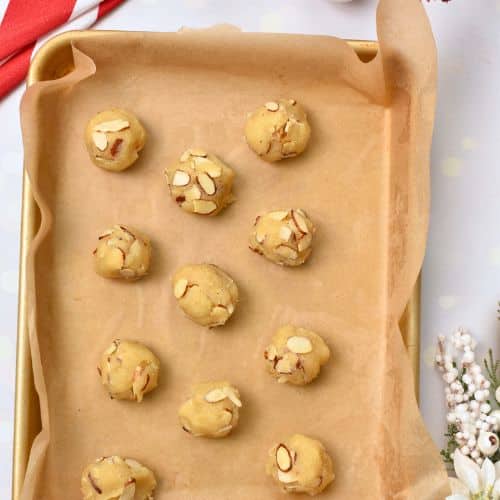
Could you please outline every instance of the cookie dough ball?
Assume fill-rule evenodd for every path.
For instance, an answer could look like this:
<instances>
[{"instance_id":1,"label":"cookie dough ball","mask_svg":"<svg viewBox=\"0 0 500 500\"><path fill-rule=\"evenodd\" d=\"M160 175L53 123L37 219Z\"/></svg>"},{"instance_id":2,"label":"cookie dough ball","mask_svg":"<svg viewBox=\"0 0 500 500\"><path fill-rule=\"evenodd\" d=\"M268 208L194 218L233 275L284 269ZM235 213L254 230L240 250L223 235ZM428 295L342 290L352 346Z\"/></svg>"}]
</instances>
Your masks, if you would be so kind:
<instances>
[{"instance_id":1,"label":"cookie dough ball","mask_svg":"<svg viewBox=\"0 0 500 500\"><path fill-rule=\"evenodd\" d=\"M86 146L91 160L96 166L112 171L121 171L128 168L137 160L139 151L143 149L146 139L146 134L143 127L135 116L129 112L119 109L111 109L97 114L88 122L85 133Z\"/></svg>"},{"instance_id":2,"label":"cookie dough ball","mask_svg":"<svg viewBox=\"0 0 500 500\"><path fill-rule=\"evenodd\" d=\"M319 375L321 367L327 362L330 356L330 350L322 338L313 331L291 325L287 325L279 329L275 334L270 345L266 349L264 353L267 370L281 383L290 383L296 385L305 385L311 382Z\"/></svg>"},{"instance_id":3,"label":"cookie dough ball","mask_svg":"<svg viewBox=\"0 0 500 500\"><path fill-rule=\"evenodd\" d=\"M311 254L313 235L315 231L315 227L305 212L300 209L290 209L274 211L261 215L256 218L250 238L250 249L259 254L263 255L274 263L289 266L298 266L304 263Z\"/></svg>"},{"instance_id":4,"label":"cookie dough ball","mask_svg":"<svg viewBox=\"0 0 500 500\"><path fill-rule=\"evenodd\" d=\"M304 108L293 99L267 103L250 114L246 123L245 134L247 142L251 149L265 160L272 162L299 155L305 150L309 140L311 131Z\"/></svg>"},{"instance_id":5,"label":"cookie dough ball","mask_svg":"<svg viewBox=\"0 0 500 500\"><path fill-rule=\"evenodd\" d=\"M165 172L171 195L181 208L187 212L204 215L217 215L224 207L233 202L232 187L234 176L234 171L215 156L199 149L192 149L184 152L178 161L166 169Z\"/></svg>"},{"instance_id":6,"label":"cookie dough ball","mask_svg":"<svg viewBox=\"0 0 500 500\"><path fill-rule=\"evenodd\" d=\"M187 265L179 269L173 277L173 289L174 295L185 314L195 322L203 326L213 327L224 325L234 312L238 299L238 290L234 280L217 266L210 264L199 264L197 265Z\"/></svg>"},{"instance_id":7,"label":"cookie dough ball","mask_svg":"<svg viewBox=\"0 0 500 500\"><path fill-rule=\"evenodd\" d=\"M156 480L154 474L147 468L135 460L122 458L117 456L103 457L88 465L83 471L81 481L81 491L83 496L83 500L152 500L154 490L156 486Z\"/></svg>"},{"instance_id":8,"label":"cookie dough ball","mask_svg":"<svg viewBox=\"0 0 500 500\"><path fill-rule=\"evenodd\" d=\"M194 436L199 437L221 438L226 436L237 426L239 418L239 410L242 406L239 393L237 389L226 381L220 382L210 382L197 384L192 389L192 397L182 405L179 410L179 419L183 429Z\"/></svg>"},{"instance_id":9,"label":"cookie dough ball","mask_svg":"<svg viewBox=\"0 0 500 500\"><path fill-rule=\"evenodd\" d=\"M98 274L107 278L119 278L127 280L135 280L140 278L147 274L150 265L151 255L151 247L149 239L134 229L121 225L116 225L100 234L97 247L94 251L95 263L95 269Z\"/></svg>"},{"instance_id":10,"label":"cookie dough ball","mask_svg":"<svg viewBox=\"0 0 500 500\"><path fill-rule=\"evenodd\" d=\"M267 473L278 483L283 491L287 493L306 493L310 495L317 495L327 487L335 478L332 461L321 442L300 434L295 434L283 442L276 445L269 452L269 457L266 469Z\"/></svg>"},{"instance_id":11,"label":"cookie dough ball","mask_svg":"<svg viewBox=\"0 0 500 500\"><path fill-rule=\"evenodd\" d=\"M97 369L102 383L108 391L111 398L130 400L141 402L145 394L152 391L158 384L160 363L157 357L145 346L137 342L114 340L110 347L104 351Z\"/></svg>"}]
</instances>

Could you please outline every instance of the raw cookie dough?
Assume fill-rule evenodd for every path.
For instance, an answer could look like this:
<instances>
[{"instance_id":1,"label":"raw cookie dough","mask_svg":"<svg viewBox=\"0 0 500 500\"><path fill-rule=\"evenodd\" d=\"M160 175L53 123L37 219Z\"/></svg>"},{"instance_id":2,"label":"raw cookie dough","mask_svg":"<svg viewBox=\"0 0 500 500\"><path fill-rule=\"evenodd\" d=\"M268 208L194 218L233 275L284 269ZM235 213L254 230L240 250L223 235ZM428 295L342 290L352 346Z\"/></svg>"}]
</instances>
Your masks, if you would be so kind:
<instances>
[{"instance_id":1,"label":"raw cookie dough","mask_svg":"<svg viewBox=\"0 0 500 500\"><path fill-rule=\"evenodd\" d=\"M290 209L269 212L256 218L250 238L250 249L259 254L263 255L274 263L289 266L297 266L303 264L311 254L313 235L315 231L315 227L305 212L300 209Z\"/></svg>"},{"instance_id":2,"label":"raw cookie dough","mask_svg":"<svg viewBox=\"0 0 500 500\"><path fill-rule=\"evenodd\" d=\"M91 160L97 166L112 171L121 171L131 166L138 159L138 152L142 150L145 144L146 138L145 130L136 117L129 112L119 109L110 109L97 114L88 122L85 133L85 143Z\"/></svg>"},{"instance_id":3,"label":"raw cookie dough","mask_svg":"<svg viewBox=\"0 0 500 500\"><path fill-rule=\"evenodd\" d=\"M246 122L245 133L247 142L251 149L265 160L272 162L296 156L305 150L309 140L311 131L304 108L293 99L267 103L250 114Z\"/></svg>"},{"instance_id":4,"label":"raw cookie dough","mask_svg":"<svg viewBox=\"0 0 500 500\"><path fill-rule=\"evenodd\" d=\"M94 463L90 464L84 469L81 479L81 491L83 496L83 500L153 500L153 493L156 486L156 481L153 473L137 461L116 456L99 458Z\"/></svg>"},{"instance_id":5,"label":"raw cookie dough","mask_svg":"<svg viewBox=\"0 0 500 500\"><path fill-rule=\"evenodd\" d=\"M211 264L185 265L177 271L173 278L173 289L174 295L183 311L190 319L203 326L213 327L223 325L232 315L238 300L238 289L232 278L218 267Z\"/></svg>"},{"instance_id":6,"label":"raw cookie dough","mask_svg":"<svg viewBox=\"0 0 500 500\"><path fill-rule=\"evenodd\" d=\"M242 405L239 393L237 389L226 381L220 382L208 382L195 385L192 389L192 397L182 405L179 410L179 420L184 430L196 437L200 437L221 438L226 436L237 426L239 418L239 409Z\"/></svg>"},{"instance_id":7,"label":"raw cookie dough","mask_svg":"<svg viewBox=\"0 0 500 500\"><path fill-rule=\"evenodd\" d=\"M224 207L233 202L232 187L234 176L234 171L215 156L199 149L191 149L184 152L178 161L167 168L165 172L171 195L181 208L187 212L204 215L217 215Z\"/></svg>"},{"instance_id":8,"label":"raw cookie dough","mask_svg":"<svg viewBox=\"0 0 500 500\"><path fill-rule=\"evenodd\" d=\"M106 388L113 399L135 400L141 402L145 394L151 391L157 386L160 366L158 358L146 347L140 343L129 341L114 340L110 347L104 351L97 369L102 383Z\"/></svg>"},{"instance_id":9,"label":"raw cookie dough","mask_svg":"<svg viewBox=\"0 0 500 500\"><path fill-rule=\"evenodd\" d=\"M280 328L275 334L270 345L266 349L264 354L267 370L281 383L290 383L296 385L304 385L310 383L319 375L321 367L327 362L330 356L330 350L322 338L315 332L291 325L287 325Z\"/></svg>"},{"instance_id":10,"label":"raw cookie dough","mask_svg":"<svg viewBox=\"0 0 500 500\"><path fill-rule=\"evenodd\" d=\"M294 434L285 441L274 446L269 452L269 457L266 469L267 474L273 477L285 493L306 493L312 496L318 494L326 488L335 478L332 461L321 442L300 434Z\"/></svg>"},{"instance_id":11,"label":"raw cookie dough","mask_svg":"<svg viewBox=\"0 0 500 500\"><path fill-rule=\"evenodd\" d=\"M107 278L119 278L127 280L135 280L147 274L150 265L151 253L151 247L149 239L134 229L121 225L116 225L101 234L99 240L97 247L94 251L95 263L95 269L98 274Z\"/></svg>"}]
</instances>

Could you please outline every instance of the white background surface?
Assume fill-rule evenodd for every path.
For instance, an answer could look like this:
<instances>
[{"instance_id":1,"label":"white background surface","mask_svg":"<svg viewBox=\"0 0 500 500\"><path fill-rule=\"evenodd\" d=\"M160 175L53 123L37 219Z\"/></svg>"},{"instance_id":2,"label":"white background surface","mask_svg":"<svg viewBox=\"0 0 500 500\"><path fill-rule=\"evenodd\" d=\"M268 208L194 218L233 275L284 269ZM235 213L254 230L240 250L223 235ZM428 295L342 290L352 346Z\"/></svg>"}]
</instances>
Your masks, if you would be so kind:
<instances>
[{"instance_id":1,"label":"white background surface","mask_svg":"<svg viewBox=\"0 0 500 500\"><path fill-rule=\"evenodd\" d=\"M439 53L439 96L432 156L432 190L433 200L428 248L424 267L421 396L421 407L426 422L436 442L441 445L445 425L441 382L429 362L437 332L449 333L459 325L469 327L480 340L482 350L491 345L500 356L499 324L496 320L496 302L500 297L500 126L500 0L452 0L449 4L435 0L425 4L433 26ZM235 24L247 31L267 31L328 34L348 38L375 39L375 0L354 0L346 5L320 0L129 0L99 23L101 29L176 31L180 26L204 27L223 22ZM0 405L0 499L10 499L10 485L15 369L18 257L22 168L22 148L18 110L22 89L18 89L0 102Z\"/></svg>"}]
</instances>

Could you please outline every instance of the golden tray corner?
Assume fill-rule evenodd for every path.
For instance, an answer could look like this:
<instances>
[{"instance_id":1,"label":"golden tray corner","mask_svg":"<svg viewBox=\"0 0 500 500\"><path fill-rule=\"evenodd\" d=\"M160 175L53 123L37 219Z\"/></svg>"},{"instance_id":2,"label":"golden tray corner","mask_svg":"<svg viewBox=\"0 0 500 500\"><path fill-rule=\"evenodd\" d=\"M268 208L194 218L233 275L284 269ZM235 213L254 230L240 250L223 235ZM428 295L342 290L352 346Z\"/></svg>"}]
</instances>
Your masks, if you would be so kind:
<instances>
[{"instance_id":1,"label":"golden tray corner","mask_svg":"<svg viewBox=\"0 0 500 500\"><path fill-rule=\"evenodd\" d=\"M40 223L40 216L31 191L28 175L24 170L23 179L21 237L19 283L18 330L16 376L14 442L13 453L12 500L19 500L32 442L41 429L41 420L37 394L34 386L28 337L26 299L26 259L29 246L35 235ZM60 78L72 70L73 64L71 44L75 40L92 37L107 37L111 31L67 31L52 38L41 47L32 60L27 79L28 86L36 82ZM420 329L420 277L419 277L410 300L400 321L400 326L404 342L408 351L413 372L417 401L419 397ZM354 49L361 60L368 63L378 52L378 41L347 40L348 44Z\"/></svg>"}]
</instances>

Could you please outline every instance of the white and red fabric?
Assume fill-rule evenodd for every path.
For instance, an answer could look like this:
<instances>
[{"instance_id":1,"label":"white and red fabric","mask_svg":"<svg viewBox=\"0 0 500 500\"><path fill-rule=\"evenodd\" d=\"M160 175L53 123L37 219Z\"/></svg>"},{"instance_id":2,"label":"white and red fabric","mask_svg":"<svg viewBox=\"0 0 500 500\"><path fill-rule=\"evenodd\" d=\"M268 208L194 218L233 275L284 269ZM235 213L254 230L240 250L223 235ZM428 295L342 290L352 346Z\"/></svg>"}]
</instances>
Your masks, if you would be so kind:
<instances>
[{"instance_id":1,"label":"white and red fabric","mask_svg":"<svg viewBox=\"0 0 500 500\"><path fill-rule=\"evenodd\" d=\"M88 29L100 18L125 0L0 0L0 99L23 81L27 73L31 59L39 47L49 38L62 31Z\"/></svg>"}]
</instances>

